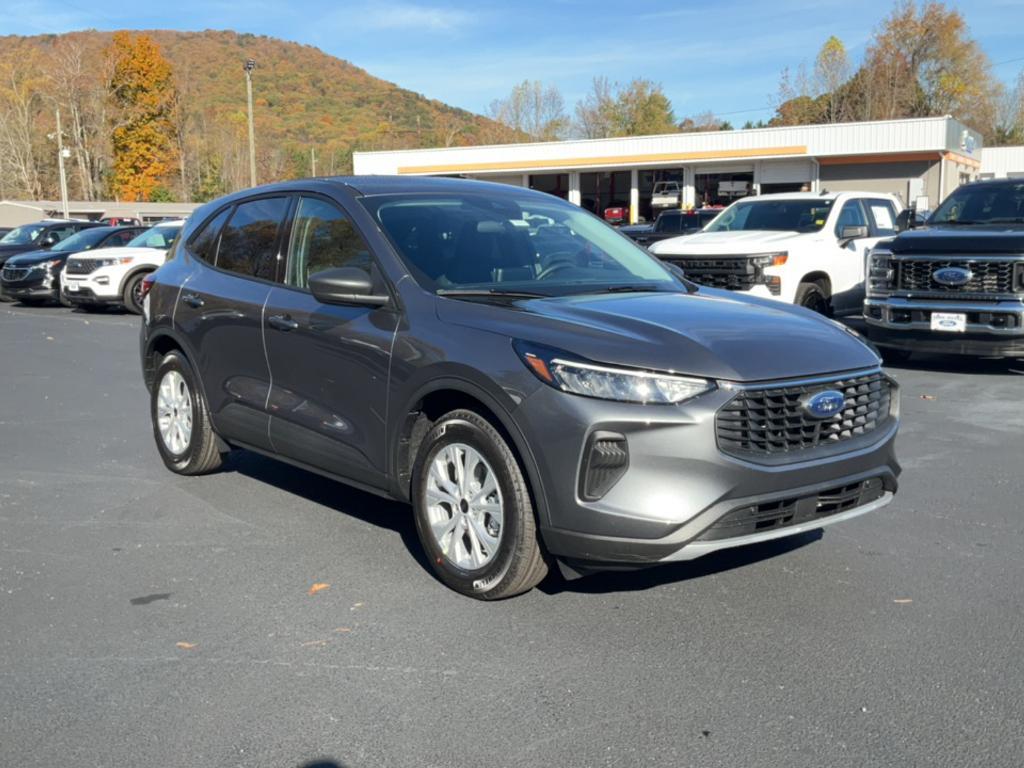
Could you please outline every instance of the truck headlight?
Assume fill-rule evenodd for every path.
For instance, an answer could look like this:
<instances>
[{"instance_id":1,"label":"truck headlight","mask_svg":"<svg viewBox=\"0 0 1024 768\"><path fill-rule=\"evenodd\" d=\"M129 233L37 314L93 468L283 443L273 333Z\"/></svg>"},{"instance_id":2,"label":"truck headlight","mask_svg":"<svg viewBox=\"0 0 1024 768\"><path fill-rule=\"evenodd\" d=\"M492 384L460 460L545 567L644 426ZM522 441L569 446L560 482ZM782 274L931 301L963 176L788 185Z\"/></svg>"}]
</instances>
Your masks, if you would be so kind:
<instances>
[{"instance_id":1,"label":"truck headlight","mask_svg":"<svg viewBox=\"0 0 1024 768\"><path fill-rule=\"evenodd\" d=\"M887 295L894 288L895 271L891 251L884 249L874 249L869 252L867 270L867 296Z\"/></svg>"},{"instance_id":2,"label":"truck headlight","mask_svg":"<svg viewBox=\"0 0 1024 768\"><path fill-rule=\"evenodd\" d=\"M779 252L763 253L751 254L750 257L758 267L775 267L785 265L788 259L788 251L781 251Z\"/></svg>"},{"instance_id":3,"label":"truck headlight","mask_svg":"<svg viewBox=\"0 0 1024 768\"><path fill-rule=\"evenodd\" d=\"M714 382L704 379L681 376L671 373L661 373L606 366L576 359L568 353L515 341L514 347L526 366L543 382L565 392L582 396L613 401L649 404L678 404L714 389Z\"/></svg>"}]
</instances>

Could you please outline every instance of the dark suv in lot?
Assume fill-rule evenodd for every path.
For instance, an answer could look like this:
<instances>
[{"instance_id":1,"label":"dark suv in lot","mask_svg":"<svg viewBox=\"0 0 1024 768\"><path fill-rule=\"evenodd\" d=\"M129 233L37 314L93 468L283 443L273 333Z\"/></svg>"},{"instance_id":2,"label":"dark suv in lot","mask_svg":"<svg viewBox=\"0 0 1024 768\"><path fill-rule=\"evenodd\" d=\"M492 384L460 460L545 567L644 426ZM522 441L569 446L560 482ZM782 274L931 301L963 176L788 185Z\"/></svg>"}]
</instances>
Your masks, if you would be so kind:
<instances>
[{"instance_id":1,"label":"dark suv in lot","mask_svg":"<svg viewBox=\"0 0 1024 768\"><path fill-rule=\"evenodd\" d=\"M870 252L864 312L870 338L889 353L905 356L915 352L1000 356L1024 356L1024 179L979 181L958 187L927 219L923 228L907 230L895 238L878 243Z\"/></svg>"},{"instance_id":2,"label":"dark suv in lot","mask_svg":"<svg viewBox=\"0 0 1024 768\"><path fill-rule=\"evenodd\" d=\"M298 181L258 188L212 202L195 211L162 267L146 280L141 354L156 443L167 467L184 475L213 471L232 447L248 448L412 505L422 544L439 579L464 594L492 600L534 587L556 561L571 572L672 562L816 528L879 508L891 501L897 486L898 393L873 351L850 331L804 309L695 286L592 215L552 196L506 186L451 179L368 177Z\"/></svg>"},{"instance_id":3,"label":"dark suv in lot","mask_svg":"<svg viewBox=\"0 0 1024 768\"><path fill-rule=\"evenodd\" d=\"M84 229L101 226L98 222L49 219L17 227L7 232L0 240L0 267L13 256L30 251L50 248L65 239Z\"/></svg>"}]
</instances>

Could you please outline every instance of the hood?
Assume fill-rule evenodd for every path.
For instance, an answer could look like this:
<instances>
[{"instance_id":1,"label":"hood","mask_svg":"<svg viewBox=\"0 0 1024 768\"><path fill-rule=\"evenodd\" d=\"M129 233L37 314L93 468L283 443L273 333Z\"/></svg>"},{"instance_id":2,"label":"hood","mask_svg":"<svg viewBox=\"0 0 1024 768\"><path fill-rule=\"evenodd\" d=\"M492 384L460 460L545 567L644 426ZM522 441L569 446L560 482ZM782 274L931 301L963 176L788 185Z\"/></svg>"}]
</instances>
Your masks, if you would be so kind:
<instances>
[{"instance_id":1,"label":"hood","mask_svg":"<svg viewBox=\"0 0 1024 768\"><path fill-rule=\"evenodd\" d=\"M33 250L20 253L9 258L6 262L7 265L14 266L30 266L45 261L61 258L65 259L72 254L68 253L54 252L49 250Z\"/></svg>"},{"instance_id":2,"label":"hood","mask_svg":"<svg viewBox=\"0 0 1024 768\"><path fill-rule=\"evenodd\" d=\"M683 255L690 254L726 254L763 252L778 246L783 246L797 238L804 240L815 239L822 233L801 233L793 231L755 230L739 231L700 232L664 240L650 249L655 254Z\"/></svg>"},{"instance_id":3,"label":"hood","mask_svg":"<svg viewBox=\"0 0 1024 768\"><path fill-rule=\"evenodd\" d=\"M980 253L1024 253L1024 227L1018 225L1014 228L1007 225L947 227L938 226L921 229L907 230L889 242L893 253L909 254L918 253L936 254L941 253L961 254Z\"/></svg>"},{"instance_id":4,"label":"hood","mask_svg":"<svg viewBox=\"0 0 1024 768\"><path fill-rule=\"evenodd\" d=\"M145 247L111 247L95 249L74 254L76 259L98 259L116 257L132 257L143 256L158 257L164 254L164 250Z\"/></svg>"},{"instance_id":5,"label":"hood","mask_svg":"<svg viewBox=\"0 0 1024 768\"><path fill-rule=\"evenodd\" d=\"M0 257L6 257L12 255L29 251L38 250L35 244L21 244L17 245L13 244L7 244L5 245L0 245Z\"/></svg>"},{"instance_id":6,"label":"hood","mask_svg":"<svg viewBox=\"0 0 1024 768\"><path fill-rule=\"evenodd\" d=\"M437 298L438 315L442 321L487 330L507 337L559 348L599 363L674 372L723 380L747 382L819 375L877 366L880 361L871 348L836 323L804 309L775 301L736 296L729 292L702 288L695 294L675 293L610 294L523 300L505 304Z\"/></svg>"}]
</instances>

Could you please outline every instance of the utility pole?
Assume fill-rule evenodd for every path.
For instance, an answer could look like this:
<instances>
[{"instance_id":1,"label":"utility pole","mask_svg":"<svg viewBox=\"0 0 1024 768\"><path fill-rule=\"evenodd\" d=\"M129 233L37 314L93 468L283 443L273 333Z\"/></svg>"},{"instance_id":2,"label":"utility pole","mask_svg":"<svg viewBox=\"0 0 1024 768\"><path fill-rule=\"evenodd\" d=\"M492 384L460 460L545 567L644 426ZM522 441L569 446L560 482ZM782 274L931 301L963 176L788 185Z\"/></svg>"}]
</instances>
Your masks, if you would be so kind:
<instances>
[{"instance_id":1,"label":"utility pole","mask_svg":"<svg viewBox=\"0 0 1024 768\"><path fill-rule=\"evenodd\" d=\"M248 131L249 149L250 183L252 187L257 185L256 175L255 142L254 132L253 99L251 72L256 68L256 62L251 58L246 60L244 68L246 78L248 113Z\"/></svg>"},{"instance_id":2,"label":"utility pole","mask_svg":"<svg viewBox=\"0 0 1024 768\"><path fill-rule=\"evenodd\" d=\"M58 147L58 161L61 201L62 205L62 210L64 219L70 218L69 213L68 192L65 167L65 158L70 156L70 150L66 150L63 145L63 139L59 107L56 111L56 134L49 134L49 138L56 139Z\"/></svg>"},{"instance_id":3,"label":"utility pole","mask_svg":"<svg viewBox=\"0 0 1024 768\"><path fill-rule=\"evenodd\" d=\"M317 174L316 169L316 156L315 147L311 147L311 176L315 178Z\"/></svg>"}]
</instances>

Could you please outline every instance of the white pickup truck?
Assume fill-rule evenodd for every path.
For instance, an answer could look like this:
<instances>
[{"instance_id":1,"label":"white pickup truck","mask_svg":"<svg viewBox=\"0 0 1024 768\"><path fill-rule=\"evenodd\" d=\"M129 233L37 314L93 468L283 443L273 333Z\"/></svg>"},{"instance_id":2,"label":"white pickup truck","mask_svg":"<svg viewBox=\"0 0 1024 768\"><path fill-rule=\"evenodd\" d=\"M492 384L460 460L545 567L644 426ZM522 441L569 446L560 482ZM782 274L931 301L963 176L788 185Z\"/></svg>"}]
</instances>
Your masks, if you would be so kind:
<instances>
[{"instance_id":1,"label":"white pickup truck","mask_svg":"<svg viewBox=\"0 0 1024 768\"><path fill-rule=\"evenodd\" d=\"M655 183L652 191L651 208L656 211L668 208L680 208L682 203L682 183L674 181L660 181Z\"/></svg>"},{"instance_id":2,"label":"white pickup truck","mask_svg":"<svg viewBox=\"0 0 1024 768\"><path fill-rule=\"evenodd\" d=\"M897 198L884 193L841 192L775 194L744 198L730 205L700 233L656 242L648 249L661 259L680 266L691 280L703 285L737 291L805 306L825 314L845 315L861 312L864 299L865 267L869 250L881 239L897 234L897 218L901 207Z\"/></svg>"}]
</instances>

